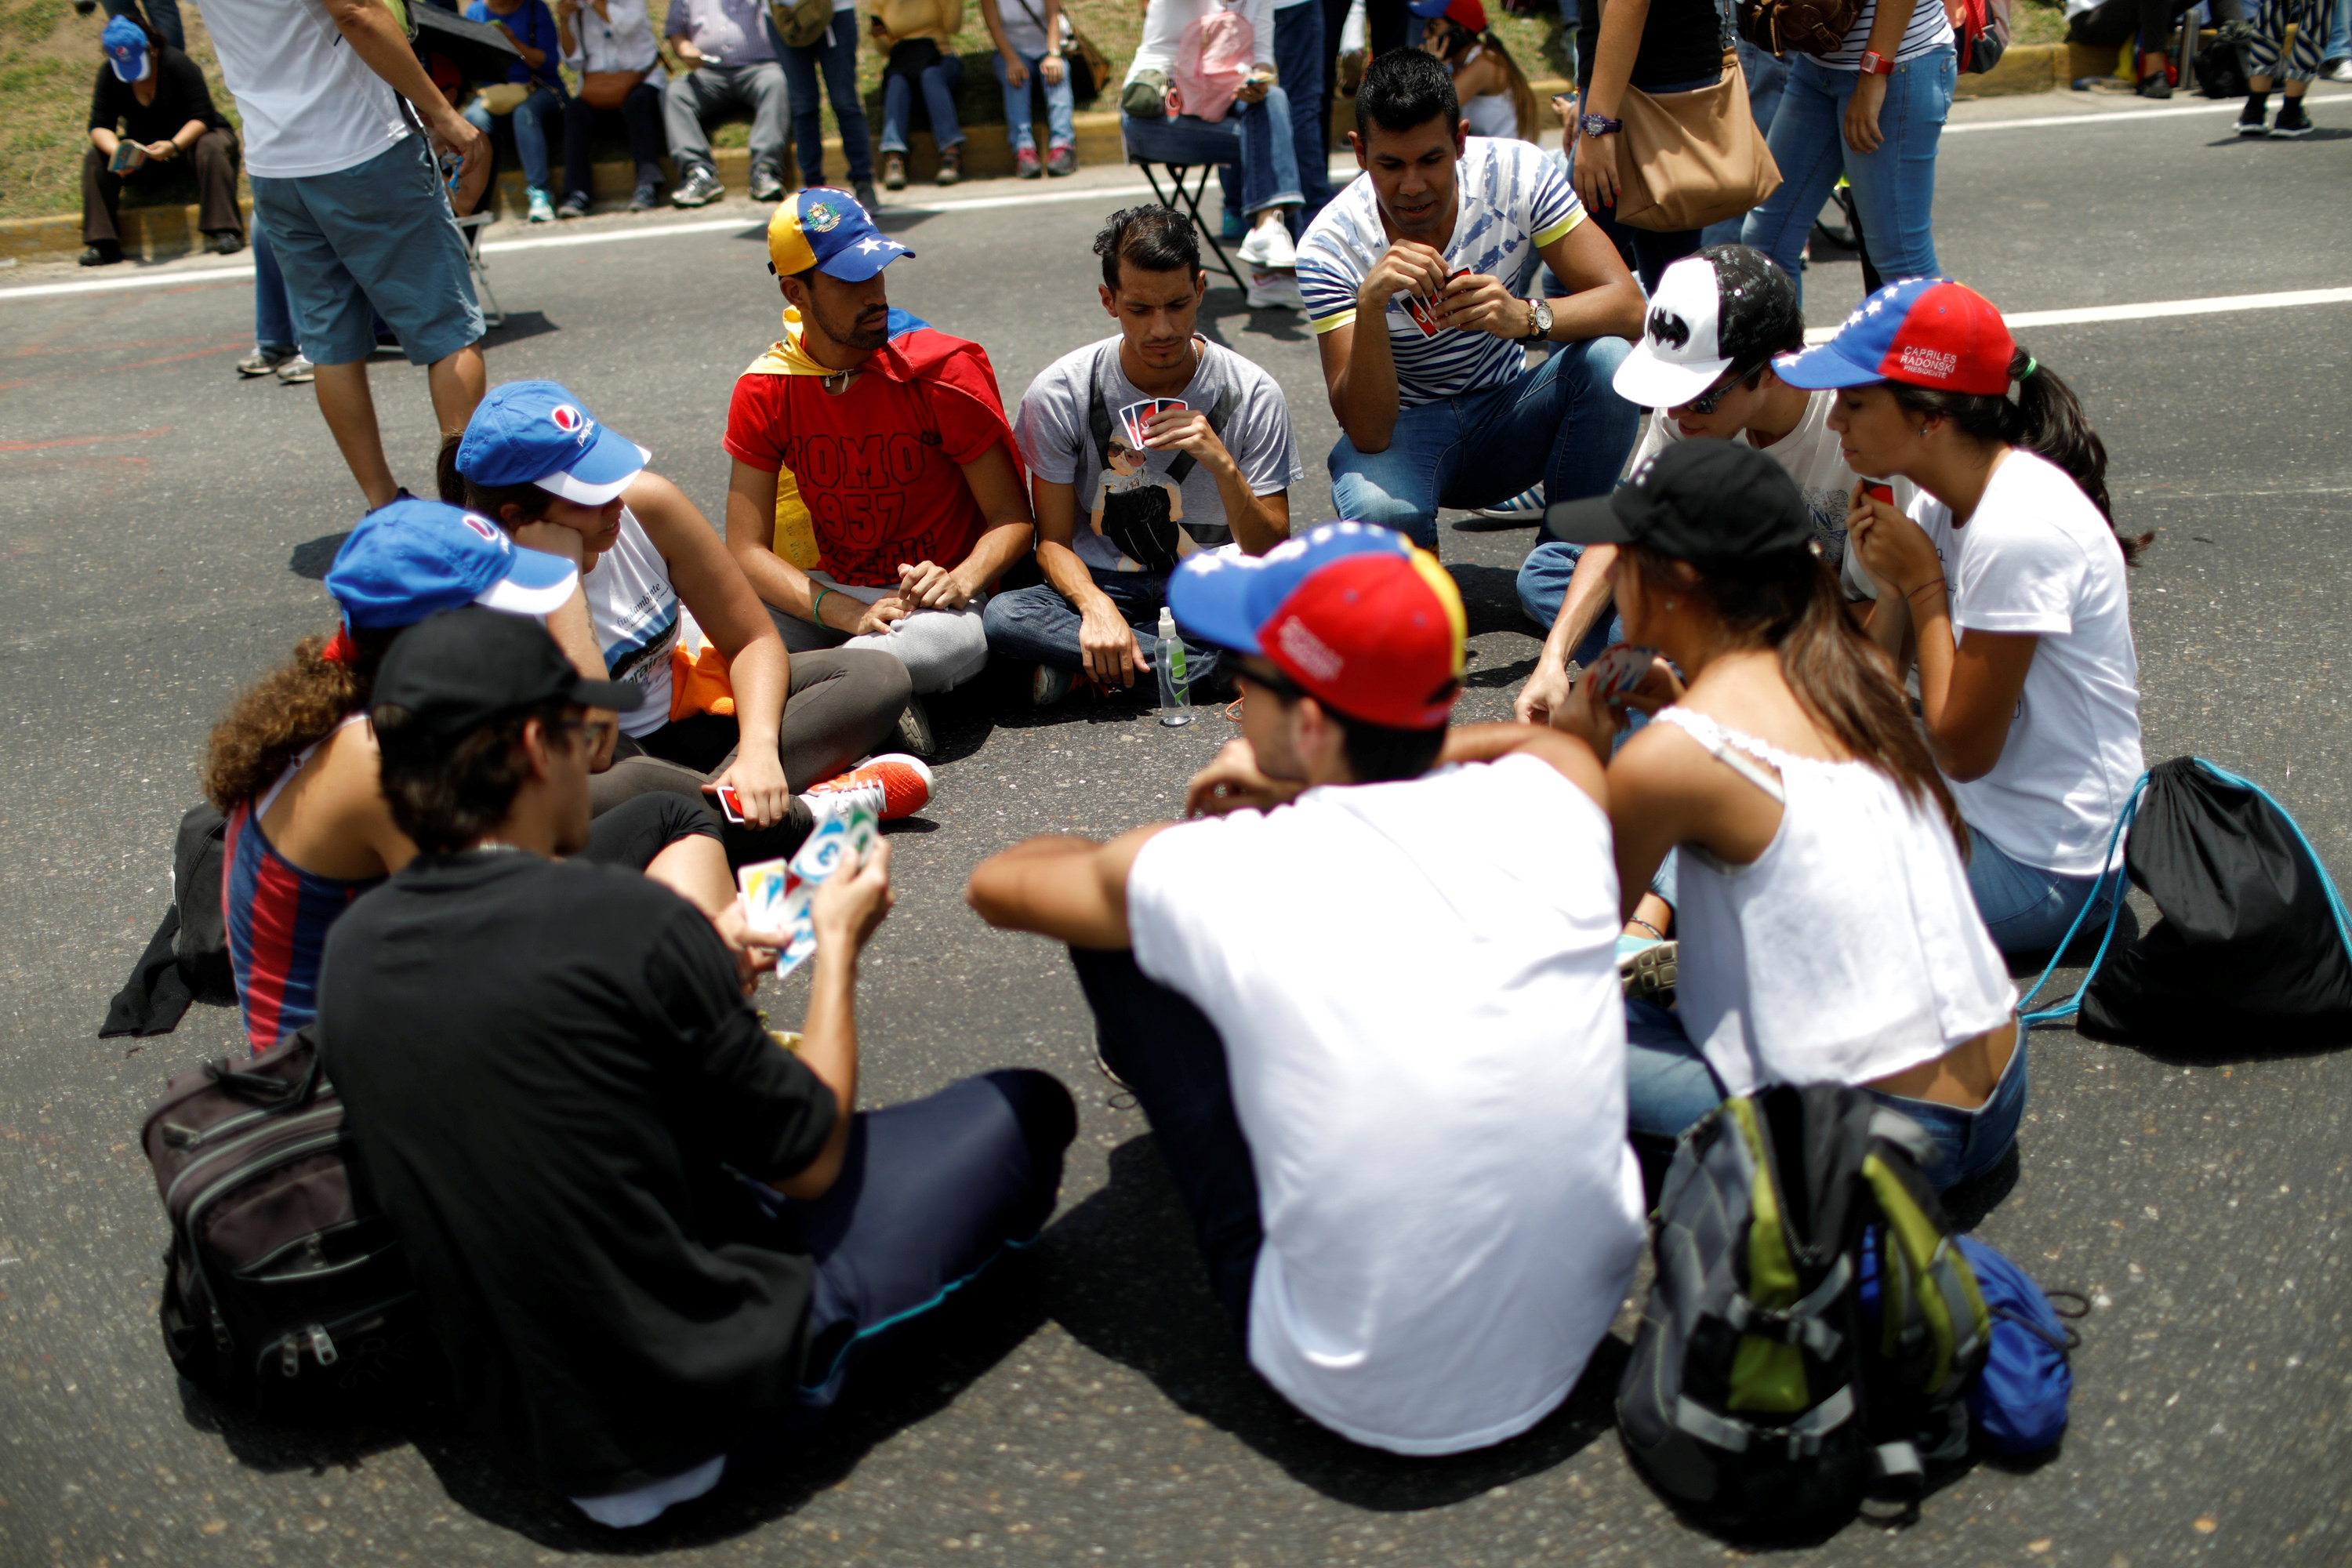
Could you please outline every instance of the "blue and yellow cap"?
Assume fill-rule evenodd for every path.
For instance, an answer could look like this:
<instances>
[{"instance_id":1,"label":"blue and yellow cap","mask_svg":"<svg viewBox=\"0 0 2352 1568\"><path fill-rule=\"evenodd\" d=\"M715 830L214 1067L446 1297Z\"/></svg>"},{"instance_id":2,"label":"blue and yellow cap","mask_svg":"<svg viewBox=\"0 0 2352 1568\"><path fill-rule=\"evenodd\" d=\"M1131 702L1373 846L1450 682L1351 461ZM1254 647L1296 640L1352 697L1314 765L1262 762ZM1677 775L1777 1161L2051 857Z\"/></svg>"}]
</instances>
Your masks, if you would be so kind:
<instances>
[{"instance_id":1,"label":"blue and yellow cap","mask_svg":"<svg viewBox=\"0 0 2352 1568\"><path fill-rule=\"evenodd\" d=\"M841 281L861 282L870 279L896 258L915 255L909 248L880 233L862 205L850 194L829 187L807 187L787 197L772 217L767 231L772 267L779 276L792 276L815 267Z\"/></svg>"}]
</instances>

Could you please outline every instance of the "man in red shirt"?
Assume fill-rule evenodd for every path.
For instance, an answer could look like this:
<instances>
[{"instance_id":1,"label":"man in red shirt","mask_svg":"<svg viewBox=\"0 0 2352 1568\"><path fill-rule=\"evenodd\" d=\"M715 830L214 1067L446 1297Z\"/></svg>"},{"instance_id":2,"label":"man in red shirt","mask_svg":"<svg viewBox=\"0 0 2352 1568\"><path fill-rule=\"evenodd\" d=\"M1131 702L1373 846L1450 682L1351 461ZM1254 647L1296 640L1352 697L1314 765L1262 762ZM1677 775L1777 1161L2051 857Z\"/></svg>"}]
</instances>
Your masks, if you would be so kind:
<instances>
[{"instance_id":1,"label":"man in red shirt","mask_svg":"<svg viewBox=\"0 0 2352 1568\"><path fill-rule=\"evenodd\" d=\"M724 442L734 461L726 513L727 542L793 653L845 645L875 647L901 658L918 695L949 689L979 672L988 655L980 613L997 577L1032 548L1034 521L1012 435L985 351L888 306L882 273L890 261L913 252L879 233L852 196L815 186L787 198L769 225L770 260L786 302L785 336L738 377ZM918 701L909 701L906 739L917 751L929 750L929 721Z\"/></svg>"}]
</instances>

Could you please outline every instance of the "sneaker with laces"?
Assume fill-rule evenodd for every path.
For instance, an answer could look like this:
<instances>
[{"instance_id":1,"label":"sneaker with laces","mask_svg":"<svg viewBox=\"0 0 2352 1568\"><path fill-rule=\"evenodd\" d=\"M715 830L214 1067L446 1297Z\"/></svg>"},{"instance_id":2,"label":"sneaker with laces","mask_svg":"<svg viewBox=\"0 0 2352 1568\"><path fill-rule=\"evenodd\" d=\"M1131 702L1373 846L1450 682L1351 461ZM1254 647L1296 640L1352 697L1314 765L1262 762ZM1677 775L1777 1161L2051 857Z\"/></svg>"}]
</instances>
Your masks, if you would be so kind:
<instances>
[{"instance_id":1,"label":"sneaker with laces","mask_svg":"<svg viewBox=\"0 0 2352 1568\"><path fill-rule=\"evenodd\" d=\"M276 365L275 373L281 384L291 385L312 383L315 378L315 365L305 356L299 352Z\"/></svg>"},{"instance_id":2,"label":"sneaker with laces","mask_svg":"<svg viewBox=\"0 0 2352 1568\"><path fill-rule=\"evenodd\" d=\"M283 363L297 356L298 351L291 349L274 349L257 343L251 353L237 363L236 369L242 377L257 377L272 374Z\"/></svg>"},{"instance_id":3,"label":"sneaker with laces","mask_svg":"<svg viewBox=\"0 0 2352 1568\"><path fill-rule=\"evenodd\" d=\"M935 175L935 184L940 186L953 186L961 182L961 142L940 153L939 166Z\"/></svg>"},{"instance_id":4,"label":"sneaker with laces","mask_svg":"<svg viewBox=\"0 0 2352 1568\"><path fill-rule=\"evenodd\" d=\"M759 202L781 202L785 195L785 186L775 171L765 167L752 169L750 180L749 193L752 200Z\"/></svg>"},{"instance_id":5,"label":"sneaker with laces","mask_svg":"<svg viewBox=\"0 0 2352 1568\"><path fill-rule=\"evenodd\" d=\"M1023 146L1015 151L1015 174L1017 178L1026 180L1042 179L1044 172L1042 162L1034 147Z\"/></svg>"},{"instance_id":6,"label":"sneaker with laces","mask_svg":"<svg viewBox=\"0 0 2352 1568\"><path fill-rule=\"evenodd\" d=\"M1500 521L1540 521L1546 510L1540 484L1492 507L1474 509L1473 515L1484 519Z\"/></svg>"},{"instance_id":7,"label":"sneaker with laces","mask_svg":"<svg viewBox=\"0 0 2352 1568\"><path fill-rule=\"evenodd\" d=\"M906 163L903 155L897 153L885 153L883 185L885 189L895 192L905 189L907 183Z\"/></svg>"},{"instance_id":8,"label":"sneaker with laces","mask_svg":"<svg viewBox=\"0 0 2352 1568\"><path fill-rule=\"evenodd\" d=\"M2266 96L2248 98L2235 126L2236 134L2244 137L2264 137L2270 134L2267 120Z\"/></svg>"},{"instance_id":9,"label":"sneaker with laces","mask_svg":"<svg viewBox=\"0 0 2352 1568\"><path fill-rule=\"evenodd\" d=\"M1295 274L1285 272L1268 272L1252 268L1247 275L1249 280L1245 294L1245 303L1249 309L1285 309L1303 311L1306 308Z\"/></svg>"},{"instance_id":10,"label":"sneaker with laces","mask_svg":"<svg viewBox=\"0 0 2352 1568\"><path fill-rule=\"evenodd\" d=\"M657 186L656 182L648 181L635 185L626 209L633 213L653 210L657 204Z\"/></svg>"},{"instance_id":11,"label":"sneaker with laces","mask_svg":"<svg viewBox=\"0 0 2352 1568\"><path fill-rule=\"evenodd\" d=\"M1057 177L1076 174L1079 166L1075 144L1066 144L1052 147L1046 161L1046 174Z\"/></svg>"},{"instance_id":12,"label":"sneaker with laces","mask_svg":"<svg viewBox=\"0 0 2352 1568\"><path fill-rule=\"evenodd\" d=\"M530 225L555 222L555 213L548 192L541 187L526 187L528 209L528 221Z\"/></svg>"},{"instance_id":13,"label":"sneaker with laces","mask_svg":"<svg viewBox=\"0 0 2352 1568\"><path fill-rule=\"evenodd\" d=\"M2315 127L2305 110L2302 97L2290 97L2284 100L2272 124L2270 134L2273 137L2299 138L2309 134Z\"/></svg>"},{"instance_id":14,"label":"sneaker with laces","mask_svg":"<svg viewBox=\"0 0 2352 1568\"><path fill-rule=\"evenodd\" d=\"M1238 258L1253 270L1279 271L1295 268L1297 259L1295 246L1285 224L1277 221L1257 223L1250 230L1238 251Z\"/></svg>"},{"instance_id":15,"label":"sneaker with laces","mask_svg":"<svg viewBox=\"0 0 2352 1568\"><path fill-rule=\"evenodd\" d=\"M724 195L724 188L712 168L698 164L672 190L671 200L675 205L683 208L704 206L718 200Z\"/></svg>"},{"instance_id":16,"label":"sneaker with laces","mask_svg":"<svg viewBox=\"0 0 2352 1568\"><path fill-rule=\"evenodd\" d=\"M591 209L590 198L586 193L575 190L567 194L562 203L558 205L555 214L558 220L572 220L587 216Z\"/></svg>"},{"instance_id":17,"label":"sneaker with laces","mask_svg":"<svg viewBox=\"0 0 2352 1568\"><path fill-rule=\"evenodd\" d=\"M936 752L935 735L926 709L919 698L910 695L898 720L897 735L905 750L919 756L929 756Z\"/></svg>"},{"instance_id":18,"label":"sneaker with laces","mask_svg":"<svg viewBox=\"0 0 2352 1568\"><path fill-rule=\"evenodd\" d=\"M880 821L897 820L922 808L930 799L933 780L929 767L915 756L900 753L885 753L872 758L835 778L816 784L802 793L819 822L846 808L849 802L860 800L871 803Z\"/></svg>"}]
</instances>

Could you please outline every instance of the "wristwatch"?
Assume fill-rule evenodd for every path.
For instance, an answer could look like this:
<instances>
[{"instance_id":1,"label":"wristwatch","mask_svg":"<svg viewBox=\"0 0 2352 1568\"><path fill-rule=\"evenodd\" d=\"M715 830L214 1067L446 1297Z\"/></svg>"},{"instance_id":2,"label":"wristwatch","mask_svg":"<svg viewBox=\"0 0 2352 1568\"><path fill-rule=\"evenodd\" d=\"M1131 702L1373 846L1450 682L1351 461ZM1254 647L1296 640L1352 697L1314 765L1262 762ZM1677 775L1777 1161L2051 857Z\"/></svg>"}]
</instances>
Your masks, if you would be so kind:
<instances>
[{"instance_id":1,"label":"wristwatch","mask_svg":"<svg viewBox=\"0 0 2352 1568\"><path fill-rule=\"evenodd\" d=\"M1580 116L1579 126L1584 135L1596 138L1619 132L1622 129L1622 121L1596 113L1587 112Z\"/></svg>"},{"instance_id":2,"label":"wristwatch","mask_svg":"<svg viewBox=\"0 0 2352 1568\"><path fill-rule=\"evenodd\" d=\"M1547 340L1553 324L1553 313L1547 299L1535 297L1524 301L1530 307L1531 318L1529 331L1518 341L1529 344Z\"/></svg>"},{"instance_id":3,"label":"wristwatch","mask_svg":"<svg viewBox=\"0 0 2352 1568\"><path fill-rule=\"evenodd\" d=\"M1860 58L1859 69L1862 73L1885 76L1892 73L1895 68L1895 62L1882 56L1874 50L1866 50Z\"/></svg>"}]
</instances>

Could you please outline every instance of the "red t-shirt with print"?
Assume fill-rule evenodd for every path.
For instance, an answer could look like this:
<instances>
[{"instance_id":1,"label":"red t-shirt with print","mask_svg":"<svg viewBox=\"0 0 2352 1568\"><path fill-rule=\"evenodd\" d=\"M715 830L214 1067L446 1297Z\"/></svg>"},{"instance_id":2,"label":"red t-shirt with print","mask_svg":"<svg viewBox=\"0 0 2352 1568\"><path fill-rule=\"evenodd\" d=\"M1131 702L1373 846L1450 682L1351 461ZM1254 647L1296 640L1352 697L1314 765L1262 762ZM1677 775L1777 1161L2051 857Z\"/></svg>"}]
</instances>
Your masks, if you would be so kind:
<instances>
[{"instance_id":1,"label":"red t-shirt with print","mask_svg":"<svg viewBox=\"0 0 2352 1568\"><path fill-rule=\"evenodd\" d=\"M987 523L961 468L999 443L1016 452L989 361L979 345L924 327L894 339L863 364L845 392L827 393L821 376L747 372L738 379L731 399L724 444L730 455L757 468L790 471L807 507L825 572L842 584L896 587L900 565L928 561L950 568L964 560Z\"/></svg>"}]
</instances>

